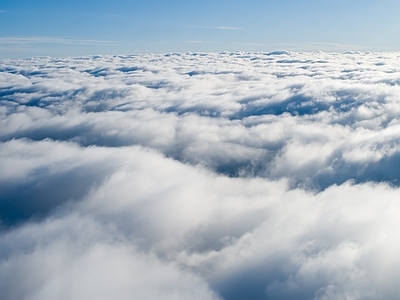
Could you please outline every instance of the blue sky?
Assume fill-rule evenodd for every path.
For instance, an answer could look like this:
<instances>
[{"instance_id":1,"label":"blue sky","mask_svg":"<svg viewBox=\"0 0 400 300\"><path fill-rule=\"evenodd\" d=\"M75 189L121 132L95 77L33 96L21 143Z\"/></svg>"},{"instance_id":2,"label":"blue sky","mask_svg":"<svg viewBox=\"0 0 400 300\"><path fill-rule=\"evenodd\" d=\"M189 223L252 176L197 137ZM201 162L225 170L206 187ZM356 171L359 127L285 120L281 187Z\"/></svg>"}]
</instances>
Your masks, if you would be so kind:
<instances>
[{"instance_id":1,"label":"blue sky","mask_svg":"<svg viewBox=\"0 0 400 300\"><path fill-rule=\"evenodd\" d=\"M183 1L179 0L115 1L107 0L91 1L79 0L62 1L0 0L0 58L16 58L42 55L61 56L97 54L125 54L151 52L159 53L195 51L269 51L277 49L284 49L298 51L339 51L350 50L373 51L400 51L400 42L398 38L400 31L400 20L398 16L400 9L400 1L384 0L306 0L302 1L264 0L231 1L223 0Z\"/></svg>"}]
</instances>

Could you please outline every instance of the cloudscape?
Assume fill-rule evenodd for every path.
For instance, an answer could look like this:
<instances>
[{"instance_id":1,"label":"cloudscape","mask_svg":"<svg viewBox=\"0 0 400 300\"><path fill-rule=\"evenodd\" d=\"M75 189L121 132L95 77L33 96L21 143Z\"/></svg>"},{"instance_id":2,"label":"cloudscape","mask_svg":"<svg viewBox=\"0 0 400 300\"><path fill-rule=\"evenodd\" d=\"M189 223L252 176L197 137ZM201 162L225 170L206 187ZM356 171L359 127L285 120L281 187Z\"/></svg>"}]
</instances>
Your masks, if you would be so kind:
<instances>
[{"instance_id":1,"label":"cloudscape","mask_svg":"<svg viewBox=\"0 0 400 300\"><path fill-rule=\"evenodd\" d=\"M201 52L242 51L257 51L270 52L277 49L284 49L292 51L323 51L327 52L360 51L400 51L400 41L396 38L399 34L400 26L398 15L400 8L400 2L395 0L339 0L331 1L309 0L245 0L207 0L197 1L175 0L119 0L115 2L104 0L38 0L34 1L22 0L1 0L0 8L0 59L10 58L14 59L44 56L60 57L94 55L115 55L139 53Z\"/></svg>"},{"instance_id":2,"label":"cloudscape","mask_svg":"<svg viewBox=\"0 0 400 300\"><path fill-rule=\"evenodd\" d=\"M400 139L400 52L303 53L280 50L271 52L226 52L80 56L65 58L39 57L21 60L0 60L0 299L283 299L397 299L400 292L399 185Z\"/></svg>"}]
</instances>

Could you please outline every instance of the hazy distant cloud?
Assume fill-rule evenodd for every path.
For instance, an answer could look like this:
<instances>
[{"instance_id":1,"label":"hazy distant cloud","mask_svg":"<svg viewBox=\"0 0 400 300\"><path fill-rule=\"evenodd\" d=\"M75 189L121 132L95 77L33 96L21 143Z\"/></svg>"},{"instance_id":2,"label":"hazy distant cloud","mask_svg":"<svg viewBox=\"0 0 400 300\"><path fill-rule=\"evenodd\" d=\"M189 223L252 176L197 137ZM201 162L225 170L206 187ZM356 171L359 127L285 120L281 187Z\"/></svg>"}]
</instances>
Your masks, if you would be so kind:
<instances>
[{"instance_id":1,"label":"hazy distant cloud","mask_svg":"<svg viewBox=\"0 0 400 300\"><path fill-rule=\"evenodd\" d=\"M318 42L306 42L304 43L296 45L300 48L304 48L304 50L308 50L308 51L312 50L317 51L315 50L320 50L325 51L323 50L336 51L357 50L361 51L366 49L366 47L361 45L351 44L334 43Z\"/></svg>"},{"instance_id":2,"label":"hazy distant cloud","mask_svg":"<svg viewBox=\"0 0 400 300\"><path fill-rule=\"evenodd\" d=\"M57 298L94 299L266 299L362 299L389 298L400 293L397 283L400 278L399 214L400 112L398 97L400 90L399 53L323 52L299 53L283 50L267 52L180 53L60 58L41 57L22 60L0 61L0 281L1 299L53 299Z\"/></svg>"},{"instance_id":3,"label":"hazy distant cloud","mask_svg":"<svg viewBox=\"0 0 400 300\"><path fill-rule=\"evenodd\" d=\"M281 48L290 50L295 51L319 51L336 52L340 52L352 50L357 51L365 51L366 47L361 45L353 44L332 43L322 42L314 42L292 43L272 43L274 44L268 43L254 43L249 42L245 43L234 43L233 45L241 46L241 48L250 46L252 49L257 48L264 50L274 48L272 49L277 49Z\"/></svg>"}]
</instances>

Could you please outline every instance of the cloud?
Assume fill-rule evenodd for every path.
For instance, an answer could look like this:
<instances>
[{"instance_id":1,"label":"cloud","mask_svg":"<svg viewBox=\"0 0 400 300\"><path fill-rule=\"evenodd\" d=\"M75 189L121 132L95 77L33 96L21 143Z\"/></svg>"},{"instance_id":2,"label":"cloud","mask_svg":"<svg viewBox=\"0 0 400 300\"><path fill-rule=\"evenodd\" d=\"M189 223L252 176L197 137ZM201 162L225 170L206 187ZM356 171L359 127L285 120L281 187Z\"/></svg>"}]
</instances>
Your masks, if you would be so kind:
<instances>
[{"instance_id":1,"label":"cloud","mask_svg":"<svg viewBox=\"0 0 400 300\"><path fill-rule=\"evenodd\" d=\"M220 54L221 59L232 59L233 63L213 61L218 54L175 54L157 57L169 68L162 70L153 63L139 62L145 56L119 57L99 57L55 62L45 70L34 66L41 60L31 62L33 69L29 71L17 66L4 68L3 108L10 110L17 105L18 110L3 119L2 141L25 137L37 140L47 138L77 142L82 145L119 146L138 144L160 150L165 154L185 162L201 163L233 176L245 173L275 178L288 177L296 183L306 182L319 189L351 179L362 182L370 180L397 182L396 172L387 169L378 172L373 166L395 158L397 154L395 130L395 113L398 109L395 99L398 88L398 79L391 64L391 53L385 60L376 54L342 54L340 64L336 64L337 54L297 54L286 51L276 51L263 54L234 53ZM349 161L347 152L354 153L359 148L365 151L369 146L378 160ZM298 158L289 153L298 153L302 148L312 150L318 162L311 160L306 164L295 163ZM392 143L379 142L374 138L379 132L387 132ZM325 128L319 134L325 140L311 143L316 127ZM356 137L362 131L372 139L370 146ZM354 62L354 57L365 58L364 65ZM274 138L271 132L279 128L281 135ZM322 157L319 148L326 149ZM301 164L305 169L299 173ZM179 67L173 64L179 61ZM133 64L125 65L132 60Z\"/></svg>"},{"instance_id":2,"label":"cloud","mask_svg":"<svg viewBox=\"0 0 400 300\"><path fill-rule=\"evenodd\" d=\"M91 39L80 39L60 38L56 37L34 36L28 37L0 37L0 43L4 45L32 44L55 44L78 45L107 45L111 46L116 44L114 41L95 40Z\"/></svg>"},{"instance_id":3,"label":"cloud","mask_svg":"<svg viewBox=\"0 0 400 300\"><path fill-rule=\"evenodd\" d=\"M2 236L1 243L7 249L7 242L13 242L12 252L6 253L0 263L0 270L2 292L1 299L51 299L55 297L61 299L86 299L90 297L98 299L109 299L116 296L121 299L142 298L185 299L189 298L200 299L220 299L217 295L211 291L207 283L203 278L182 268L175 263L162 261L150 253L141 253L134 248L120 241L89 218L73 215L60 220L49 220L46 224L29 226Z\"/></svg>"},{"instance_id":4,"label":"cloud","mask_svg":"<svg viewBox=\"0 0 400 300\"><path fill-rule=\"evenodd\" d=\"M222 26L213 27L216 29L223 30L240 30L242 29L237 27L223 26Z\"/></svg>"},{"instance_id":5,"label":"cloud","mask_svg":"<svg viewBox=\"0 0 400 300\"><path fill-rule=\"evenodd\" d=\"M263 52L267 49L279 49L281 48L296 51L319 52L317 51L336 52L341 52L353 50L354 51L365 51L367 50L365 46L355 44L337 43L332 43L313 41L315 42L290 43L258 43L260 42L233 43L233 45L236 45L241 48L257 49L261 49ZM381 51L387 51L387 49L382 48Z\"/></svg>"},{"instance_id":6,"label":"cloud","mask_svg":"<svg viewBox=\"0 0 400 300\"><path fill-rule=\"evenodd\" d=\"M267 53L236 52L210 53L182 53L62 58L43 58L0 61L0 279L1 299L108 298L217 299L339 299L358 299L391 298L399 293L396 283L399 278L398 202L399 184L399 104L400 80L397 53L369 53L357 52L335 53L300 53L281 50Z\"/></svg>"},{"instance_id":7,"label":"cloud","mask_svg":"<svg viewBox=\"0 0 400 300\"><path fill-rule=\"evenodd\" d=\"M242 30L242 28L229 26L198 26L194 28L202 29L206 29L221 30Z\"/></svg>"},{"instance_id":8,"label":"cloud","mask_svg":"<svg viewBox=\"0 0 400 300\"><path fill-rule=\"evenodd\" d=\"M211 41L195 40L190 40L188 41L187 42L187 43L194 44L202 44L211 43L215 43Z\"/></svg>"},{"instance_id":9,"label":"cloud","mask_svg":"<svg viewBox=\"0 0 400 300\"><path fill-rule=\"evenodd\" d=\"M312 47L317 47L320 49L325 47L333 49L339 50L339 51L344 49L347 50L352 49L356 49L361 50L365 48L364 46L353 44L334 43L320 42L307 42L303 44L305 45L304 46L308 45Z\"/></svg>"}]
</instances>

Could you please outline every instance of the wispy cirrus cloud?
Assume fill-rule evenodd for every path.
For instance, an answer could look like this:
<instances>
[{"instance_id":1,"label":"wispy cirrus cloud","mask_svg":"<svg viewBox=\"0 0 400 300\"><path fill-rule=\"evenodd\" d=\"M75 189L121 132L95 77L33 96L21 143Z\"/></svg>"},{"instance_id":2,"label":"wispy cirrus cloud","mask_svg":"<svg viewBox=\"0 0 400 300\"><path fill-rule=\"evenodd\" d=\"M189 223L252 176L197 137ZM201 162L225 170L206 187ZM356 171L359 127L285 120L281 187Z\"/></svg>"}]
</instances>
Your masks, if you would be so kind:
<instances>
[{"instance_id":1,"label":"wispy cirrus cloud","mask_svg":"<svg viewBox=\"0 0 400 300\"><path fill-rule=\"evenodd\" d=\"M195 44L204 44L215 43L211 41L197 40L188 40L190 41L186 41L186 43Z\"/></svg>"},{"instance_id":2,"label":"wispy cirrus cloud","mask_svg":"<svg viewBox=\"0 0 400 300\"><path fill-rule=\"evenodd\" d=\"M30 36L28 37L0 37L0 44L6 44L10 45L21 44L58 44L81 45L114 45L117 43L114 41L101 40L89 39L78 39L64 38L56 37L34 36Z\"/></svg>"},{"instance_id":3,"label":"wispy cirrus cloud","mask_svg":"<svg viewBox=\"0 0 400 300\"><path fill-rule=\"evenodd\" d=\"M220 30L241 30L243 29L239 27L227 26L196 26L195 28L199 29L203 29Z\"/></svg>"},{"instance_id":4,"label":"wispy cirrus cloud","mask_svg":"<svg viewBox=\"0 0 400 300\"><path fill-rule=\"evenodd\" d=\"M29 53L40 56L45 55L53 55L61 49L69 49L66 53L66 55L75 49L93 47L113 47L117 45L115 41L87 39L66 38L58 37L34 36L4 36L0 38L0 53L10 57L14 57L16 53Z\"/></svg>"}]
</instances>

